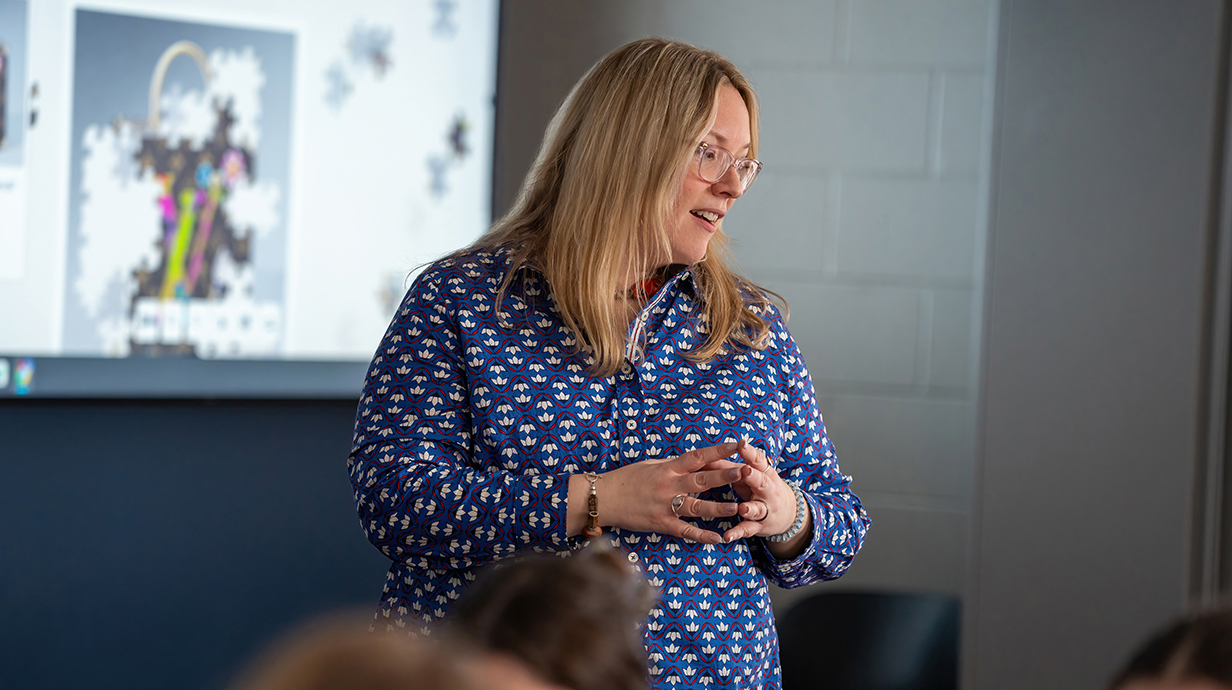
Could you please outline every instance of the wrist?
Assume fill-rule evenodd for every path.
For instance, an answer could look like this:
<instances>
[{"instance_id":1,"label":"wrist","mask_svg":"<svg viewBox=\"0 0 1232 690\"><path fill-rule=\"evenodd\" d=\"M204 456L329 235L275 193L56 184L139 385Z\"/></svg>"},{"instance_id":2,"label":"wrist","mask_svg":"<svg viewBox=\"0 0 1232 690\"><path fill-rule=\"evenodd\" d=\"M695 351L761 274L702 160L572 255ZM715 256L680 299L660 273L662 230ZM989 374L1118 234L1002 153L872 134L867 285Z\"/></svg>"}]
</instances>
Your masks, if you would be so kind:
<instances>
[{"instance_id":1,"label":"wrist","mask_svg":"<svg viewBox=\"0 0 1232 690\"><path fill-rule=\"evenodd\" d=\"M787 485L791 488L795 501L792 524L785 531L775 534L763 536L766 540L775 543L783 543L795 538L803 529L807 521L808 511L808 504L802 491L796 483L788 481Z\"/></svg>"},{"instance_id":2,"label":"wrist","mask_svg":"<svg viewBox=\"0 0 1232 690\"><path fill-rule=\"evenodd\" d=\"M613 469L599 475L601 479L598 487L600 505L599 525L606 528L620 526L624 508L623 504L625 471L626 467Z\"/></svg>"},{"instance_id":3,"label":"wrist","mask_svg":"<svg viewBox=\"0 0 1232 690\"><path fill-rule=\"evenodd\" d=\"M587 536L585 532L590 522L590 500L591 482L587 475L598 476L595 486L597 506L597 526L601 528L617 525L619 495L617 469L604 473L595 473L579 472L569 476L568 502L567 509L567 535L571 537Z\"/></svg>"},{"instance_id":4,"label":"wrist","mask_svg":"<svg viewBox=\"0 0 1232 690\"><path fill-rule=\"evenodd\" d=\"M584 473L582 476L588 481L587 504L587 518L586 523L582 530L582 534L589 539L597 538L603 531L600 525L598 495L597 486L601 476L595 473Z\"/></svg>"}]
</instances>

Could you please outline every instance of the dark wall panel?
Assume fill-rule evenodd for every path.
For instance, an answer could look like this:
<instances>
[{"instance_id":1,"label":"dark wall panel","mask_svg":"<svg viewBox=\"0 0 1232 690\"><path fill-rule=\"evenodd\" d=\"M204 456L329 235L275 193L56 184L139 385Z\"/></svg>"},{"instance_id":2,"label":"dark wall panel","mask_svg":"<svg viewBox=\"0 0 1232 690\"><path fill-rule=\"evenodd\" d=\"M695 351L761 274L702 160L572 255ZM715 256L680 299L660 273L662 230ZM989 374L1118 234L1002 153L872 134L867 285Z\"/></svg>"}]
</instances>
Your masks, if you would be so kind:
<instances>
[{"instance_id":1,"label":"dark wall panel","mask_svg":"<svg viewBox=\"0 0 1232 690\"><path fill-rule=\"evenodd\" d=\"M15 689L59 687L120 688L218 688L270 637L312 614L341 607L376 607L387 561L365 541L355 514L345 466L356 404L349 401L281 403L184 402L27 402L0 406L0 667L0 687Z\"/></svg>"}]
</instances>

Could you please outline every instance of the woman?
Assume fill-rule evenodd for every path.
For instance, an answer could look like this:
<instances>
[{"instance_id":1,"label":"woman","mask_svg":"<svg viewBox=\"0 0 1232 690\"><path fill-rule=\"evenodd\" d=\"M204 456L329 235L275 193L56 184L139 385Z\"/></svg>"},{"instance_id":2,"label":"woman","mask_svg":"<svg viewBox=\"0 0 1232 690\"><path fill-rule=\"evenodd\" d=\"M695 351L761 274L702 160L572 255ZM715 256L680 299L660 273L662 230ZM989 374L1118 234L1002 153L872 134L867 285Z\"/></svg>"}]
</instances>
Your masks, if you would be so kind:
<instances>
[{"instance_id":1,"label":"woman","mask_svg":"<svg viewBox=\"0 0 1232 690\"><path fill-rule=\"evenodd\" d=\"M524 550L563 553L604 530L662 593L644 631L651 684L657 688L717 685L779 687L777 642L766 579L789 588L840 576L863 542L868 519L836 463L803 361L780 313L761 290L729 269L720 221L761 169L756 154L757 105L748 81L723 57L684 44L649 38L626 45L605 57L579 82L554 119L538 157L512 210L472 247L429 267L413 284L375 355L361 399L349 467L362 523L374 544L393 560L378 616L389 626L426 634L474 578L477 567Z\"/></svg>"}]
</instances>

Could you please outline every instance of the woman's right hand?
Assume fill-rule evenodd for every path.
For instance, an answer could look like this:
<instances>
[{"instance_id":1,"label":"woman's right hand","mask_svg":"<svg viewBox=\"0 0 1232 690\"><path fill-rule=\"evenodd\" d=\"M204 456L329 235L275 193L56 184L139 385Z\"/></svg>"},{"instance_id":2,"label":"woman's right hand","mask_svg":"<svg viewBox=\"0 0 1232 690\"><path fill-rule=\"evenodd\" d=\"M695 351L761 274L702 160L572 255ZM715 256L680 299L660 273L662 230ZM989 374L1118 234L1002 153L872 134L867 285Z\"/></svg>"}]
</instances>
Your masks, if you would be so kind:
<instances>
[{"instance_id":1,"label":"woman's right hand","mask_svg":"<svg viewBox=\"0 0 1232 690\"><path fill-rule=\"evenodd\" d=\"M702 500L689 495L731 484L741 479L746 471L744 467L702 470L707 465L736 453L738 443L726 443L694 450L673 458L644 460L600 475L596 485L599 524L633 531L666 534L701 543L717 544L723 541L722 535L685 521L681 517L717 518L737 515L737 503ZM590 481L578 473L570 478L568 535L580 534L586 522ZM673 512L673 499L682 496L682 504Z\"/></svg>"}]
</instances>

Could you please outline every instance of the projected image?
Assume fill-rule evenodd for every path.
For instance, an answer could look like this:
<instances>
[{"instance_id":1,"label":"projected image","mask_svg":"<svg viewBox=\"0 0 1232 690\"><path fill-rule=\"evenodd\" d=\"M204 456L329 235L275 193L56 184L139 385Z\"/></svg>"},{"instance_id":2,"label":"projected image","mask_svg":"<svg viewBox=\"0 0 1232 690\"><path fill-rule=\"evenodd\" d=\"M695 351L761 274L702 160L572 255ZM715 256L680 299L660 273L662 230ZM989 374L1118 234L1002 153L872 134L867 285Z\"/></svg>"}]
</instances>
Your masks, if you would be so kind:
<instances>
[{"instance_id":1,"label":"projected image","mask_svg":"<svg viewBox=\"0 0 1232 690\"><path fill-rule=\"evenodd\" d=\"M78 96L75 100L73 129L76 148L73 198L76 222L69 229L68 305L64 324L66 350L101 350L105 355L266 356L279 348L284 308L282 299L290 110L272 86L290 84L295 39L291 35L78 10L77 15L76 64Z\"/></svg>"},{"instance_id":2,"label":"projected image","mask_svg":"<svg viewBox=\"0 0 1232 690\"><path fill-rule=\"evenodd\" d=\"M25 125L24 120L27 4L25 0L0 0L0 166L16 166L21 165Z\"/></svg>"},{"instance_id":3,"label":"projected image","mask_svg":"<svg viewBox=\"0 0 1232 690\"><path fill-rule=\"evenodd\" d=\"M38 382L31 395L171 394L302 391L357 391L367 364L418 269L474 241L490 224L498 1L446 0L302 0L195 0L0 0L0 65L4 143L0 150L0 324L0 359L38 358Z\"/></svg>"},{"instance_id":4,"label":"projected image","mask_svg":"<svg viewBox=\"0 0 1232 690\"><path fill-rule=\"evenodd\" d=\"M26 176L23 163L25 156L25 137L27 126L25 114L27 6L25 0L0 0L0 282L20 277L23 271L22 256L25 250L24 230L26 211Z\"/></svg>"},{"instance_id":5,"label":"projected image","mask_svg":"<svg viewBox=\"0 0 1232 690\"><path fill-rule=\"evenodd\" d=\"M8 50L5 43L0 42L0 149L4 148L6 140L5 136L6 132L5 122L7 114L6 101L6 88L8 73Z\"/></svg>"},{"instance_id":6,"label":"projected image","mask_svg":"<svg viewBox=\"0 0 1232 690\"><path fill-rule=\"evenodd\" d=\"M392 28L385 26L367 26L360 21L351 31L345 45L345 56L337 58L331 63L326 75L327 84L326 103L336 111L341 109L354 89L356 80L368 73L378 80L383 78L392 65L390 50L393 38Z\"/></svg>"}]
</instances>

